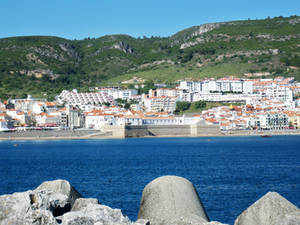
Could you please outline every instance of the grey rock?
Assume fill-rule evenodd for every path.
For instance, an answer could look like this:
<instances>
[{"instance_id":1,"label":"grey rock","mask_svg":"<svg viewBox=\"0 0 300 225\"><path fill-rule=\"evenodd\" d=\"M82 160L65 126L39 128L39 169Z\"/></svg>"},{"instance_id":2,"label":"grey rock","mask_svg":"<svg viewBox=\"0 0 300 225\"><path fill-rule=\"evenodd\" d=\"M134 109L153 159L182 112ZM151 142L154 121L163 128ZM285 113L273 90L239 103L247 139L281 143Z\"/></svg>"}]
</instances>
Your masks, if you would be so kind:
<instances>
[{"instance_id":1,"label":"grey rock","mask_svg":"<svg viewBox=\"0 0 300 225\"><path fill-rule=\"evenodd\" d=\"M201 222L208 222L208 218L204 208L194 187L192 183L186 179L181 177L173 176L164 176L156 179L151 182L145 187L143 192L139 210L138 219L146 219L150 221L151 225L157 225L172 224L173 222L178 224L182 222L179 221L189 221L194 222L201 219Z\"/></svg>"},{"instance_id":2,"label":"grey rock","mask_svg":"<svg viewBox=\"0 0 300 225\"><path fill-rule=\"evenodd\" d=\"M31 208L36 209L40 209L47 210L51 211L54 216L59 216L71 210L71 204L67 195L62 194L58 193L53 193L52 191L44 190L35 190L28 196L30 196L31 204Z\"/></svg>"},{"instance_id":3,"label":"grey rock","mask_svg":"<svg viewBox=\"0 0 300 225\"><path fill-rule=\"evenodd\" d=\"M205 221L203 218L193 215L189 215L189 217L184 217L178 218L174 220L168 222L170 223L167 224L178 225L229 225L227 224L223 224L219 222L215 221L209 222Z\"/></svg>"},{"instance_id":4,"label":"grey rock","mask_svg":"<svg viewBox=\"0 0 300 225\"><path fill-rule=\"evenodd\" d=\"M72 203L81 195L66 181L58 180L56 181L44 182L36 190L19 193L15 193L11 195L6 195L0 196L0 225L13 224L56 224L56 220L55 217L62 215L67 212L71 210Z\"/></svg>"},{"instance_id":5,"label":"grey rock","mask_svg":"<svg viewBox=\"0 0 300 225\"><path fill-rule=\"evenodd\" d=\"M78 211L84 208L89 204L99 204L98 200L94 198L80 198L76 199L76 200L73 206L71 211Z\"/></svg>"},{"instance_id":6,"label":"grey rock","mask_svg":"<svg viewBox=\"0 0 300 225\"><path fill-rule=\"evenodd\" d=\"M5 225L9 224L18 225L30 225L28 224L41 225L46 224L53 225L57 224L52 212L47 210L47 205L51 205L45 201L38 204L38 202L33 202L32 197L37 195L32 191L29 191L21 193L15 193L11 195L6 195L0 196L0 225Z\"/></svg>"},{"instance_id":7,"label":"grey rock","mask_svg":"<svg viewBox=\"0 0 300 225\"><path fill-rule=\"evenodd\" d=\"M208 222L202 218L198 216L194 215L188 215L188 216L176 218L175 219L168 222L168 224L177 225L226 225L215 221L209 222Z\"/></svg>"},{"instance_id":8,"label":"grey rock","mask_svg":"<svg viewBox=\"0 0 300 225\"><path fill-rule=\"evenodd\" d=\"M66 225L95 224L109 224L114 225L112 224L118 225L116 224L123 225L127 225L131 224L130 220L121 213L121 210L117 209L113 209L107 206L96 204L87 204L86 207L81 208L80 211L74 211L66 213L62 216L62 225Z\"/></svg>"},{"instance_id":9,"label":"grey rock","mask_svg":"<svg viewBox=\"0 0 300 225\"><path fill-rule=\"evenodd\" d=\"M138 219L137 221L132 224L135 225L150 225L150 221L148 220L142 219Z\"/></svg>"},{"instance_id":10,"label":"grey rock","mask_svg":"<svg viewBox=\"0 0 300 225\"><path fill-rule=\"evenodd\" d=\"M17 216L18 214L23 215L29 210L30 206L30 200L29 195L30 191L26 191L28 192L16 193L15 193L11 195L4 195L0 196L0 224L4 224L1 222L7 218Z\"/></svg>"},{"instance_id":11,"label":"grey rock","mask_svg":"<svg viewBox=\"0 0 300 225\"><path fill-rule=\"evenodd\" d=\"M66 195L68 197L68 201L69 201L72 207L76 199L81 197L80 193L73 187L71 185L68 181L64 180L53 180L55 181L50 181L44 182L38 187L34 190L46 190L51 191L55 193L58 193Z\"/></svg>"},{"instance_id":12,"label":"grey rock","mask_svg":"<svg viewBox=\"0 0 300 225\"><path fill-rule=\"evenodd\" d=\"M57 225L57 222L53 215L50 211L38 209L39 210L31 210L28 212L26 214L24 218L23 225Z\"/></svg>"},{"instance_id":13,"label":"grey rock","mask_svg":"<svg viewBox=\"0 0 300 225\"><path fill-rule=\"evenodd\" d=\"M66 181L62 180L56 180L58 181L45 182L36 189L21 193L15 193L11 195L6 195L0 196L0 225L55 225L59 224L68 225L79 225L83 224L88 225L100 224L113 225L113 224L126 225L132 224L128 218L121 213L121 210L117 209L112 209L106 206L99 204L97 199L87 199L79 198L80 194ZM73 210L71 213L71 205Z\"/></svg>"},{"instance_id":14,"label":"grey rock","mask_svg":"<svg viewBox=\"0 0 300 225\"><path fill-rule=\"evenodd\" d=\"M292 213L299 213L300 211L297 207L284 198L276 192L269 192L257 201L242 213L235 221L235 225L270 225L287 224L291 223L284 223L298 218ZM286 218L287 221L282 221L283 218Z\"/></svg>"},{"instance_id":15,"label":"grey rock","mask_svg":"<svg viewBox=\"0 0 300 225\"><path fill-rule=\"evenodd\" d=\"M300 225L300 211L298 212L296 212L285 215L282 219L281 217L279 224L278 222L278 225Z\"/></svg>"},{"instance_id":16,"label":"grey rock","mask_svg":"<svg viewBox=\"0 0 300 225\"><path fill-rule=\"evenodd\" d=\"M0 196L0 225L10 224L6 222L7 220L15 218L16 222L11 224L19 224L21 223L17 222L18 218L24 217L24 216L28 210L29 210L31 205L30 202L29 193L30 195L31 191L26 191L28 192L19 193L15 193L11 195L4 195Z\"/></svg>"},{"instance_id":17,"label":"grey rock","mask_svg":"<svg viewBox=\"0 0 300 225\"><path fill-rule=\"evenodd\" d=\"M175 217L172 221L172 219L166 224L179 225L202 225L206 224L207 220L203 219L203 218L196 215L190 214L188 215L183 216L185 217Z\"/></svg>"}]
</instances>

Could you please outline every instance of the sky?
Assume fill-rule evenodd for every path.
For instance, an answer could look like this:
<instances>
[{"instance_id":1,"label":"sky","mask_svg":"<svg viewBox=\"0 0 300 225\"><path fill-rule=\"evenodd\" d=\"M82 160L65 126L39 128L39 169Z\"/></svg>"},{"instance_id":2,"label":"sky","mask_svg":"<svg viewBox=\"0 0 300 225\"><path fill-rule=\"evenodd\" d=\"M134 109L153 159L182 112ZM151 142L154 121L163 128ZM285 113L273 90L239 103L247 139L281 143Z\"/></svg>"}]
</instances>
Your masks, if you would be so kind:
<instances>
[{"instance_id":1,"label":"sky","mask_svg":"<svg viewBox=\"0 0 300 225\"><path fill-rule=\"evenodd\" d=\"M73 40L83 39L89 37L93 37L97 38L105 35L116 34L127 34L134 37L153 36L167 37L192 26L215 22L252 19L262 19L267 17L300 15L300 0L210 0L206 1L200 0L91 0L0 0L0 38L16 36L41 35L57 36Z\"/></svg>"}]
</instances>

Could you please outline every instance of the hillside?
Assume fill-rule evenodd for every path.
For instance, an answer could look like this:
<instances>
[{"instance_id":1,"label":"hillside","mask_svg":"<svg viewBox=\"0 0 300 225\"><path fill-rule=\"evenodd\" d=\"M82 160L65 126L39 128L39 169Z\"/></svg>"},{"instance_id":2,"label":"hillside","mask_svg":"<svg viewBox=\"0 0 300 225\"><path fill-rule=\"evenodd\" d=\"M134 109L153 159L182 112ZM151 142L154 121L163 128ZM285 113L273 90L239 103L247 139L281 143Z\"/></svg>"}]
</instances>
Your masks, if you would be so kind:
<instances>
[{"instance_id":1,"label":"hillside","mask_svg":"<svg viewBox=\"0 0 300 225\"><path fill-rule=\"evenodd\" d=\"M154 37L133 38L127 35L113 35L96 38L87 38L83 40L69 40L57 37L35 36L4 38L0 40L0 98L17 97L23 97L29 93L35 96L52 96L64 89L79 88L86 90L91 86L114 84L118 84L123 81L135 77L162 82L173 82L179 79L188 78L200 79L206 77L219 77L228 75L243 76L246 72L255 75L258 71L270 76L294 76L300 81L300 16L292 16L287 18L279 17L260 20L251 20L215 23L192 27L179 32L168 38Z\"/></svg>"}]
</instances>

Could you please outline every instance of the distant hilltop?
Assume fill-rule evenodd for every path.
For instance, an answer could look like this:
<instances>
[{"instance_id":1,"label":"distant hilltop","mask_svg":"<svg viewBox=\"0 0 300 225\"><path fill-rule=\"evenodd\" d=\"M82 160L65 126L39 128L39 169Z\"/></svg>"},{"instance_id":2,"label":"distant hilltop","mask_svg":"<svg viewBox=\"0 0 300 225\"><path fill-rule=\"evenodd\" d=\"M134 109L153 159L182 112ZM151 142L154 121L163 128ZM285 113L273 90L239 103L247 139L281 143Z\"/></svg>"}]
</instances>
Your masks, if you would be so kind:
<instances>
[{"instance_id":1,"label":"distant hilltop","mask_svg":"<svg viewBox=\"0 0 300 225\"><path fill-rule=\"evenodd\" d=\"M0 73L1 79L0 98L5 99L12 97L24 97L24 93L29 93L36 97L54 96L64 89L80 88L84 90L92 86L109 85L130 85L122 82L133 78L144 81L151 80L159 83L164 82L170 83L187 77L195 79L214 77L220 77L229 75L238 76L250 75L271 76L293 76L296 80L300 80L300 16L283 17L279 16L274 18L268 18L260 20L248 20L214 23L191 27L168 37L146 37L136 38L126 35L109 35L98 38L87 38L83 40L69 40L57 37L45 36L31 36L4 38L0 39Z\"/></svg>"}]
</instances>

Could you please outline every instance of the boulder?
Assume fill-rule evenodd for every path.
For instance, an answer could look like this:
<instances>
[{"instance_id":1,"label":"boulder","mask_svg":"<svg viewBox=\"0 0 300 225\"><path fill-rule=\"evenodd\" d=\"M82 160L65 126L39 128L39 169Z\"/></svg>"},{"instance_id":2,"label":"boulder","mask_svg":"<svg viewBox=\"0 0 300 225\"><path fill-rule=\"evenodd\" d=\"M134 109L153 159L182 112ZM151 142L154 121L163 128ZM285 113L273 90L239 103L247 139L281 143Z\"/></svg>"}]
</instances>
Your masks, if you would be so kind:
<instances>
[{"instance_id":1,"label":"boulder","mask_svg":"<svg viewBox=\"0 0 300 225\"><path fill-rule=\"evenodd\" d=\"M94 198L77 198L73 206L71 211L79 211L84 208L87 207L88 204L99 204L98 200Z\"/></svg>"},{"instance_id":2,"label":"boulder","mask_svg":"<svg viewBox=\"0 0 300 225\"><path fill-rule=\"evenodd\" d=\"M242 213L235 221L235 225L252 225L256 224L263 225L272 225L287 224L291 224L287 221L292 221L297 218L297 214L299 216L300 211L298 208L276 192L269 192L257 201Z\"/></svg>"},{"instance_id":3,"label":"boulder","mask_svg":"<svg viewBox=\"0 0 300 225\"><path fill-rule=\"evenodd\" d=\"M70 183L64 180L57 180L42 183L39 187L32 191L32 190L20 193L15 193L11 195L6 195L0 196L0 225L13 224L56 224L56 217L70 211L73 203L80 195L70 184Z\"/></svg>"},{"instance_id":4,"label":"boulder","mask_svg":"<svg viewBox=\"0 0 300 225\"><path fill-rule=\"evenodd\" d=\"M121 210L117 209L113 209L107 206L96 204L87 204L86 206L82 208L78 211L74 211L66 213L61 217L62 223L62 225L71 225L92 224L90 225L99 224L122 225L127 225L131 224L130 220L126 217L122 215Z\"/></svg>"},{"instance_id":5,"label":"boulder","mask_svg":"<svg viewBox=\"0 0 300 225\"><path fill-rule=\"evenodd\" d=\"M72 207L76 199L81 197L80 193L73 187L72 186L68 181L64 180L55 180L53 181L48 181L44 182L34 190L43 190L52 191L53 193L62 194L67 196L67 201L69 201Z\"/></svg>"},{"instance_id":6,"label":"boulder","mask_svg":"<svg viewBox=\"0 0 300 225\"><path fill-rule=\"evenodd\" d=\"M35 189L20 193L15 193L11 195L6 195L0 196L0 225L6 225L10 224L17 225L56 225L60 224L65 225L77 225L112 224L127 225L132 224L128 218L121 213L121 210L117 209L112 209L108 206L100 205L97 199L90 198L90 199L79 198L80 194L66 181L62 180L53 181L45 182Z\"/></svg>"},{"instance_id":7,"label":"boulder","mask_svg":"<svg viewBox=\"0 0 300 225\"><path fill-rule=\"evenodd\" d=\"M32 209L28 211L25 216L24 219L21 224L24 225L56 225L58 224L56 219L50 211L41 209L33 210Z\"/></svg>"},{"instance_id":8,"label":"boulder","mask_svg":"<svg viewBox=\"0 0 300 225\"><path fill-rule=\"evenodd\" d=\"M30 199L29 194L30 196L31 191L26 191L28 192L16 193L15 193L11 195L4 195L0 196L0 225L13 224L22 224L22 220L21 219L25 217L26 212L30 209L31 204L30 203Z\"/></svg>"},{"instance_id":9,"label":"boulder","mask_svg":"<svg viewBox=\"0 0 300 225\"><path fill-rule=\"evenodd\" d=\"M164 176L156 179L151 182L145 187L143 192L138 215L138 219L144 219L149 220L151 225L180 224L196 224L197 221L203 223L210 221L207 216L206 212L194 187L192 183L186 179L181 177L175 176Z\"/></svg>"}]
</instances>

